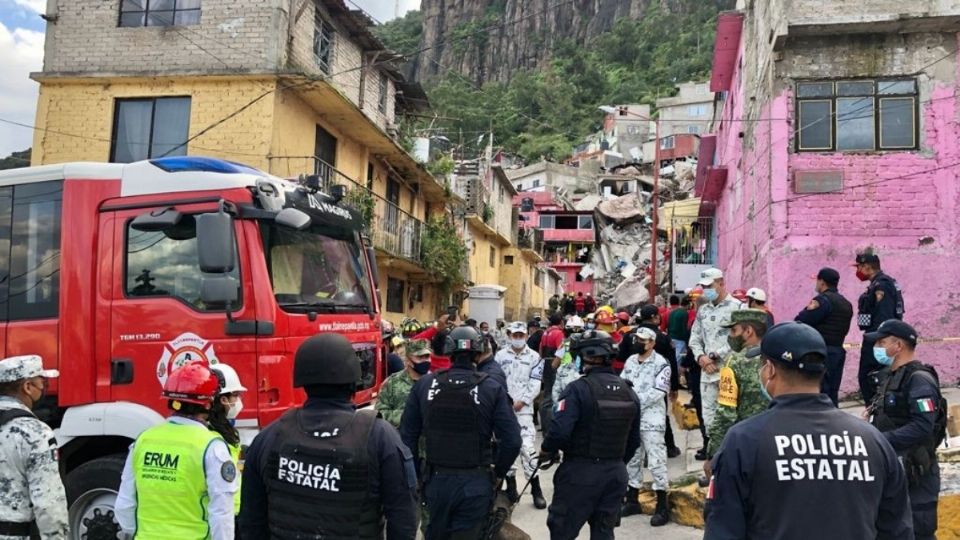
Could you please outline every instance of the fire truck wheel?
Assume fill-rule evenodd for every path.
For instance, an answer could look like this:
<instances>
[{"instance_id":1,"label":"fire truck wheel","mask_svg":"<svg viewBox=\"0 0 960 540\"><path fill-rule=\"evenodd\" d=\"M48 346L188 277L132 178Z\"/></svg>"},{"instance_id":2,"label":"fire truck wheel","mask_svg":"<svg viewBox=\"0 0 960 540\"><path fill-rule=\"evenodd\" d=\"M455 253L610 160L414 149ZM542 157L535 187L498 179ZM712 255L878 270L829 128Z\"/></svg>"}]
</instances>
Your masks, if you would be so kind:
<instances>
[{"instance_id":1,"label":"fire truck wheel","mask_svg":"<svg viewBox=\"0 0 960 540\"><path fill-rule=\"evenodd\" d=\"M84 463L67 474L64 482L69 510L69 522L71 538L78 540L115 540L119 537L120 529L114 518L114 506L126 457L122 454L115 454Z\"/></svg>"}]
</instances>

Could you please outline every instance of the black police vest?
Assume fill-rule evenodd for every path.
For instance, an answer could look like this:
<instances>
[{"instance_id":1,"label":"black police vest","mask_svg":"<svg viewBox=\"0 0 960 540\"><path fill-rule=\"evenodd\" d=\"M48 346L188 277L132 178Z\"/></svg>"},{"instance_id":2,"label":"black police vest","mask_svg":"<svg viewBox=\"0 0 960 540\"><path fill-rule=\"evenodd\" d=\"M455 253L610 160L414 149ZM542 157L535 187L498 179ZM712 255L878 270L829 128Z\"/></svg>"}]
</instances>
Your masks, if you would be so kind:
<instances>
[{"instance_id":1,"label":"black police vest","mask_svg":"<svg viewBox=\"0 0 960 540\"><path fill-rule=\"evenodd\" d=\"M576 422L571 437L571 445L568 454L572 457L581 457L606 460L623 459L626 451L627 440L632 427L637 418L637 407L631 392L624 381L617 376L616 382L601 383L596 377L587 376L582 379L587 383L593 403L593 416L586 422L583 416Z\"/></svg>"},{"instance_id":2,"label":"black police vest","mask_svg":"<svg viewBox=\"0 0 960 540\"><path fill-rule=\"evenodd\" d=\"M881 283L888 283L895 292L895 318L902 320L905 309L901 290L896 280L881 272L870 284L865 292L859 297L858 304L858 325L861 330L872 329L876 329L883 321L873 319L873 313L877 305L876 292L880 287Z\"/></svg>"},{"instance_id":3,"label":"black police vest","mask_svg":"<svg viewBox=\"0 0 960 540\"><path fill-rule=\"evenodd\" d=\"M370 481L368 439L376 417L373 412L328 411L322 424L324 431L305 431L300 422L300 409L293 409L278 420L277 443L268 455L266 482L268 501L269 528L273 539L323 538L333 540L370 540L383 538L383 523L380 502L370 496Z\"/></svg>"},{"instance_id":4,"label":"black police vest","mask_svg":"<svg viewBox=\"0 0 960 540\"><path fill-rule=\"evenodd\" d=\"M910 399L908 392L908 384L912 376L918 372L923 372L931 377L935 385L939 388L939 376L933 367L917 361L912 361L891 374L881 385L878 394L879 401L875 401L876 405L874 410L873 425L882 432L894 430L905 425L910 422L912 409L917 406L916 402ZM938 390L935 406L937 408L933 434L924 446L929 449L935 449L943 440L945 436L947 403Z\"/></svg>"},{"instance_id":5,"label":"black police vest","mask_svg":"<svg viewBox=\"0 0 960 540\"><path fill-rule=\"evenodd\" d=\"M826 297L831 306L830 314L816 326L816 330L821 334L827 346L842 347L845 338L849 330L853 312L852 304L844 297L835 291L827 291L821 294Z\"/></svg>"},{"instance_id":6,"label":"black police vest","mask_svg":"<svg viewBox=\"0 0 960 540\"><path fill-rule=\"evenodd\" d=\"M442 370L437 373L429 392L425 419L426 457L428 464L445 468L472 469L488 467L492 462L491 438L483 436L481 428L482 421L479 409L479 385L488 375L481 373L473 373L465 380L451 380L449 370Z\"/></svg>"}]
</instances>

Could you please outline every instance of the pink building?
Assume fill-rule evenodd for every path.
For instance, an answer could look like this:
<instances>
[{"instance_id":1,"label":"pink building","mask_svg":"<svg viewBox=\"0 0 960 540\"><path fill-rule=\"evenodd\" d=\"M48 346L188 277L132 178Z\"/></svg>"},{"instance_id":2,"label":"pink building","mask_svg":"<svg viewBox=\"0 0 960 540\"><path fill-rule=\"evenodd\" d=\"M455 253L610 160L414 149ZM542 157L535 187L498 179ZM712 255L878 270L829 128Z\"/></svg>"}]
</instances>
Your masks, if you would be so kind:
<instances>
[{"instance_id":1,"label":"pink building","mask_svg":"<svg viewBox=\"0 0 960 540\"><path fill-rule=\"evenodd\" d=\"M850 266L857 252L871 247L880 257L883 270L900 282L906 303L906 318L928 342L918 348L919 358L938 367L943 384L953 383L959 375L960 296L955 292L960 282L960 219L958 96L957 25L960 9L955 3L817 0L800 1L770 0L719 16L710 90L718 93L713 136L702 139L696 192L702 199L700 215L714 217L719 266L727 272L730 288L758 286L766 290L778 320L791 320L813 297L813 276L821 266L831 266L841 272L840 290L854 305L865 288ZM861 336L853 320L842 391L855 390Z\"/></svg>"}]
</instances>

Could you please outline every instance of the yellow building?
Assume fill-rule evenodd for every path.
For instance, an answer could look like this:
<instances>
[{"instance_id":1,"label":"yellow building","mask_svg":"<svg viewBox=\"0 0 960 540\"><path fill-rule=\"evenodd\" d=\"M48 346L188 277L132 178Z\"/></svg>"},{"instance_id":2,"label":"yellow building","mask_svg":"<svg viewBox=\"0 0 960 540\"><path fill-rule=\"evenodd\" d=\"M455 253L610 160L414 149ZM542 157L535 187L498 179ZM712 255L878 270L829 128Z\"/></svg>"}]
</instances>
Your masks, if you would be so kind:
<instances>
[{"instance_id":1,"label":"yellow building","mask_svg":"<svg viewBox=\"0 0 960 540\"><path fill-rule=\"evenodd\" d=\"M382 308L386 319L398 323L407 315L430 321L445 302L421 258L420 241L426 218L446 210L447 195L443 186L398 144L397 115L423 101L419 87L407 83L389 61L394 58L369 31L370 20L360 12L349 10L341 0L323 0L274 3L251 0L202 3L204 7L145 13L133 1L120 3L97 0L51 3L43 71L32 76L41 84L32 157L33 165L75 161L132 161L169 155L203 155L235 160L285 178L314 173L326 184L347 185L350 199L370 207L369 237L377 250Z\"/></svg>"}]
</instances>

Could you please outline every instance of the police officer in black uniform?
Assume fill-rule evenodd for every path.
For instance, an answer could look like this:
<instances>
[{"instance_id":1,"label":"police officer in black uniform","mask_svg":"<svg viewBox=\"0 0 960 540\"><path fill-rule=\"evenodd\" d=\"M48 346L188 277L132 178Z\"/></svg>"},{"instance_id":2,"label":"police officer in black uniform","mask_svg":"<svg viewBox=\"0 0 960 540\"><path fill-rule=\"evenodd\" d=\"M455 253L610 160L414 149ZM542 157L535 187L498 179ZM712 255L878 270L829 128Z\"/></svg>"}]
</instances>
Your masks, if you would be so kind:
<instances>
[{"instance_id":1,"label":"police officer in black uniform","mask_svg":"<svg viewBox=\"0 0 960 540\"><path fill-rule=\"evenodd\" d=\"M385 527L387 539L415 539L417 512L415 466L412 455L393 427L370 411L356 411L351 400L361 376L360 364L349 341L339 334L318 334L301 344L294 357L293 386L304 388L308 397L302 408L293 408L259 433L247 451L243 475L240 526L243 538L262 539L339 538L382 539Z\"/></svg>"},{"instance_id":2,"label":"police officer in black uniform","mask_svg":"<svg viewBox=\"0 0 960 540\"><path fill-rule=\"evenodd\" d=\"M414 449L423 433L426 440L426 463L419 471L424 487L425 501L430 518L426 536L428 540L472 540L480 538L492 507L494 492L519 454L521 446L520 428L509 401L505 387L485 374L476 372L476 363L483 347L483 337L473 328L462 326L449 333L446 351L452 358L452 368L421 377L414 386L408 398L401 421L400 431L403 442ZM495 458L490 441L495 434L498 444Z\"/></svg>"},{"instance_id":3,"label":"police officer in black uniform","mask_svg":"<svg viewBox=\"0 0 960 540\"><path fill-rule=\"evenodd\" d=\"M812 327L795 321L775 325L764 337L759 347L746 354L765 358L759 373L762 388L774 398L768 410L731 427L712 463L713 473L705 507L705 540L758 539L803 540L811 538L913 540L905 473L892 446L878 430L839 409L819 390L827 355L824 339Z\"/></svg>"},{"instance_id":4,"label":"police officer in black uniform","mask_svg":"<svg viewBox=\"0 0 960 540\"><path fill-rule=\"evenodd\" d=\"M836 406L838 402L838 394L842 379L846 356L846 351L842 346L849 331L853 314L852 304L838 292L839 272L832 268L826 267L820 269L816 277L816 286L817 296L813 298L803 311L796 316L795 320L813 327L818 331L825 341L827 348L826 372L821 383L821 392L829 396Z\"/></svg>"},{"instance_id":5,"label":"police officer in black uniform","mask_svg":"<svg viewBox=\"0 0 960 540\"><path fill-rule=\"evenodd\" d=\"M615 527L619 524L620 510L628 481L626 465L639 447L639 426L640 402L633 390L612 370L612 362L617 353L610 335L604 331L590 330L583 333L573 353L581 357L581 370L585 375L569 384L561 393L551 425L542 443L540 462L552 459L558 451L563 451L563 460L554 477L554 494L547 521L552 540L571 540L577 538L584 523L589 522L592 540L613 539Z\"/></svg>"},{"instance_id":6,"label":"police officer in black uniform","mask_svg":"<svg viewBox=\"0 0 960 540\"><path fill-rule=\"evenodd\" d=\"M907 474L916 540L933 540L937 527L937 505L940 486L940 472L935 448L944 440L946 423L946 404L942 399L937 371L915 359L917 333L909 324L898 320L887 320L869 338L875 342L874 354L879 363L889 367L889 373L884 375L876 397L868 412L871 416L871 423L880 430L901 458Z\"/></svg>"},{"instance_id":7,"label":"police officer in black uniform","mask_svg":"<svg viewBox=\"0 0 960 540\"><path fill-rule=\"evenodd\" d=\"M879 255L871 253L861 253L856 256L856 276L862 281L869 281L869 285L858 301L858 326L864 332L858 376L859 387L865 404L870 404L876 392L878 381L869 375L881 368L873 356L873 342L865 335L874 331L886 320L894 319L903 320L904 304L899 284L892 278L881 271Z\"/></svg>"}]
</instances>

